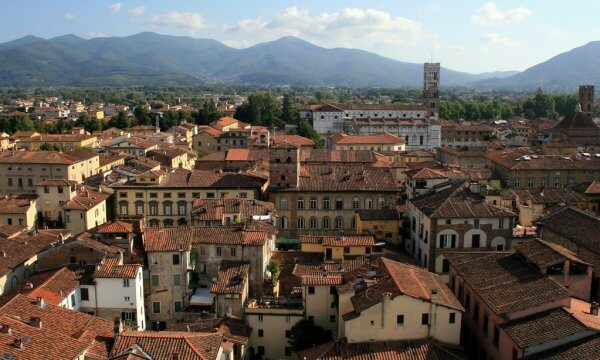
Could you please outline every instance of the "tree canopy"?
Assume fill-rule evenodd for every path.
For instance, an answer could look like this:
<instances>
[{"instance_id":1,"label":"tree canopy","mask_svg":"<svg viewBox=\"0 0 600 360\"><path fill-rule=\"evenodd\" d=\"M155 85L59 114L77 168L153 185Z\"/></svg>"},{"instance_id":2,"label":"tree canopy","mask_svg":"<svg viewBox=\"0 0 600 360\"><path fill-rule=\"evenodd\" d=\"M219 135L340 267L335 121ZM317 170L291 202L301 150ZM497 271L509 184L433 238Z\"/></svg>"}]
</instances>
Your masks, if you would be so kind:
<instances>
[{"instance_id":1,"label":"tree canopy","mask_svg":"<svg viewBox=\"0 0 600 360\"><path fill-rule=\"evenodd\" d=\"M314 324L312 320L308 319L304 319L297 322L290 330L290 337L289 342L294 352L299 352L312 347L331 341L332 339L331 331L322 328Z\"/></svg>"}]
</instances>

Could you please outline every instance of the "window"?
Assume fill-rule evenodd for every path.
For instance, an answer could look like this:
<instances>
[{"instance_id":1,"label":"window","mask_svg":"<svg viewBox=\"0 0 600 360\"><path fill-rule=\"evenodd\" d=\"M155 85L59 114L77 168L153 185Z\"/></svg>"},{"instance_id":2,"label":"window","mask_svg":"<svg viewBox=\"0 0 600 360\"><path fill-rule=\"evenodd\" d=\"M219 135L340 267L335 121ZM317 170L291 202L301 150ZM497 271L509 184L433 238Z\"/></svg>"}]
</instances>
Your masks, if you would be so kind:
<instances>
[{"instance_id":1,"label":"window","mask_svg":"<svg viewBox=\"0 0 600 360\"><path fill-rule=\"evenodd\" d=\"M337 216L339 217L336 217L335 221L336 225L336 229L343 229L343 218L341 216Z\"/></svg>"},{"instance_id":2,"label":"window","mask_svg":"<svg viewBox=\"0 0 600 360\"><path fill-rule=\"evenodd\" d=\"M473 318L474 322L477 323L479 316L479 304L476 300L474 303L474 307Z\"/></svg>"},{"instance_id":3,"label":"window","mask_svg":"<svg viewBox=\"0 0 600 360\"><path fill-rule=\"evenodd\" d=\"M344 247L344 254L349 254L350 252L350 247Z\"/></svg>"},{"instance_id":4,"label":"window","mask_svg":"<svg viewBox=\"0 0 600 360\"><path fill-rule=\"evenodd\" d=\"M358 197L354 197L352 201L352 209L354 210L358 210L360 207L360 201Z\"/></svg>"},{"instance_id":5,"label":"window","mask_svg":"<svg viewBox=\"0 0 600 360\"><path fill-rule=\"evenodd\" d=\"M280 206L280 209L284 210L288 208L288 203L287 199L283 198L282 199L281 198L279 202Z\"/></svg>"},{"instance_id":6,"label":"window","mask_svg":"<svg viewBox=\"0 0 600 360\"><path fill-rule=\"evenodd\" d=\"M232 257L236 257L236 250L238 250L234 247L231 247L230 250L230 256Z\"/></svg>"},{"instance_id":7,"label":"window","mask_svg":"<svg viewBox=\"0 0 600 360\"><path fill-rule=\"evenodd\" d=\"M496 348L498 348L499 342L499 328L498 326L494 326L493 335L493 343Z\"/></svg>"},{"instance_id":8,"label":"window","mask_svg":"<svg viewBox=\"0 0 600 360\"><path fill-rule=\"evenodd\" d=\"M342 210L343 208L343 199L341 198L336 198L335 202L335 206L336 210Z\"/></svg>"},{"instance_id":9,"label":"window","mask_svg":"<svg viewBox=\"0 0 600 360\"><path fill-rule=\"evenodd\" d=\"M153 265L157 265L158 263L158 259L156 255L151 255L151 262Z\"/></svg>"},{"instance_id":10,"label":"window","mask_svg":"<svg viewBox=\"0 0 600 360\"><path fill-rule=\"evenodd\" d=\"M308 289L308 294L310 295L314 295L315 293L315 287L313 286L309 286Z\"/></svg>"},{"instance_id":11,"label":"window","mask_svg":"<svg viewBox=\"0 0 600 360\"><path fill-rule=\"evenodd\" d=\"M150 193L149 197L152 198L157 198L158 196L158 194L156 193Z\"/></svg>"},{"instance_id":12,"label":"window","mask_svg":"<svg viewBox=\"0 0 600 360\"><path fill-rule=\"evenodd\" d=\"M454 312L450 313L449 314L449 322L450 324L454 324L456 321L456 313L452 313Z\"/></svg>"},{"instance_id":13,"label":"window","mask_svg":"<svg viewBox=\"0 0 600 360\"><path fill-rule=\"evenodd\" d=\"M428 325L429 323L429 314L427 313L423 313L422 316L421 324L424 325Z\"/></svg>"},{"instance_id":14,"label":"window","mask_svg":"<svg viewBox=\"0 0 600 360\"><path fill-rule=\"evenodd\" d=\"M183 309L182 302L183 301L177 300L175 301L174 302L174 310L175 312L179 312Z\"/></svg>"},{"instance_id":15,"label":"window","mask_svg":"<svg viewBox=\"0 0 600 360\"><path fill-rule=\"evenodd\" d=\"M128 213L128 202L119 202L119 211L120 215L127 215Z\"/></svg>"},{"instance_id":16,"label":"window","mask_svg":"<svg viewBox=\"0 0 600 360\"><path fill-rule=\"evenodd\" d=\"M156 314L162 313L161 312L161 303L158 301L154 301L152 304L153 313Z\"/></svg>"},{"instance_id":17,"label":"window","mask_svg":"<svg viewBox=\"0 0 600 360\"><path fill-rule=\"evenodd\" d=\"M328 217L323 217L322 222L322 228L325 229L330 229L330 218Z\"/></svg>"},{"instance_id":18,"label":"window","mask_svg":"<svg viewBox=\"0 0 600 360\"><path fill-rule=\"evenodd\" d=\"M178 204L178 214L181 215L186 215L187 211L187 206L185 201L179 201Z\"/></svg>"},{"instance_id":19,"label":"window","mask_svg":"<svg viewBox=\"0 0 600 360\"><path fill-rule=\"evenodd\" d=\"M365 201L365 208L368 210L372 210L373 208L373 200L371 198L367 198Z\"/></svg>"},{"instance_id":20,"label":"window","mask_svg":"<svg viewBox=\"0 0 600 360\"><path fill-rule=\"evenodd\" d=\"M128 287L130 286L130 282L129 280L131 279L123 279L123 287Z\"/></svg>"},{"instance_id":21,"label":"window","mask_svg":"<svg viewBox=\"0 0 600 360\"><path fill-rule=\"evenodd\" d=\"M441 234L439 237L439 247L442 248L452 248L456 247L456 234Z\"/></svg>"},{"instance_id":22,"label":"window","mask_svg":"<svg viewBox=\"0 0 600 360\"><path fill-rule=\"evenodd\" d=\"M175 265L179 265L180 263L180 255L178 254L173 254L172 257L172 264Z\"/></svg>"},{"instance_id":23,"label":"window","mask_svg":"<svg viewBox=\"0 0 600 360\"><path fill-rule=\"evenodd\" d=\"M171 193L163 193L163 198L171 198Z\"/></svg>"},{"instance_id":24,"label":"window","mask_svg":"<svg viewBox=\"0 0 600 360\"><path fill-rule=\"evenodd\" d=\"M124 299L125 302L129 302L130 301L130 297L129 296L125 296Z\"/></svg>"},{"instance_id":25,"label":"window","mask_svg":"<svg viewBox=\"0 0 600 360\"><path fill-rule=\"evenodd\" d=\"M317 226L318 221L316 217L310 217L309 220L309 228L312 229L317 229L318 224Z\"/></svg>"},{"instance_id":26,"label":"window","mask_svg":"<svg viewBox=\"0 0 600 360\"><path fill-rule=\"evenodd\" d=\"M325 196L323 199L323 209L327 210L330 209L330 202L329 197Z\"/></svg>"},{"instance_id":27,"label":"window","mask_svg":"<svg viewBox=\"0 0 600 360\"><path fill-rule=\"evenodd\" d=\"M473 234L472 237L472 247L476 248L480 247L480 239L481 235L479 234Z\"/></svg>"},{"instance_id":28,"label":"window","mask_svg":"<svg viewBox=\"0 0 600 360\"><path fill-rule=\"evenodd\" d=\"M443 273L447 273L449 272L450 264L448 260L447 259L443 259L442 267L442 271Z\"/></svg>"},{"instance_id":29,"label":"window","mask_svg":"<svg viewBox=\"0 0 600 360\"><path fill-rule=\"evenodd\" d=\"M488 323L489 319L487 314L485 311L483 314L482 326L482 330L485 335L487 335L488 331Z\"/></svg>"},{"instance_id":30,"label":"window","mask_svg":"<svg viewBox=\"0 0 600 360\"><path fill-rule=\"evenodd\" d=\"M285 321L286 323L290 323L291 321L291 316L289 315L285 315Z\"/></svg>"},{"instance_id":31,"label":"window","mask_svg":"<svg viewBox=\"0 0 600 360\"><path fill-rule=\"evenodd\" d=\"M64 193L63 187L59 186L58 189L58 193L62 193L60 194Z\"/></svg>"},{"instance_id":32,"label":"window","mask_svg":"<svg viewBox=\"0 0 600 360\"><path fill-rule=\"evenodd\" d=\"M288 346L286 346L284 350L285 357L286 356L292 356L292 348Z\"/></svg>"},{"instance_id":33,"label":"window","mask_svg":"<svg viewBox=\"0 0 600 360\"><path fill-rule=\"evenodd\" d=\"M258 329L258 337L264 337L264 330L262 329Z\"/></svg>"},{"instance_id":34,"label":"window","mask_svg":"<svg viewBox=\"0 0 600 360\"><path fill-rule=\"evenodd\" d=\"M530 178L529 180L528 178L528 188L533 188L535 186L534 183L534 179Z\"/></svg>"},{"instance_id":35,"label":"window","mask_svg":"<svg viewBox=\"0 0 600 360\"><path fill-rule=\"evenodd\" d=\"M330 315L329 320L330 323L335 323L336 321L336 315Z\"/></svg>"},{"instance_id":36,"label":"window","mask_svg":"<svg viewBox=\"0 0 600 360\"><path fill-rule=\"evenodd\" d=\"M218 246L215 248L216 256L220 256L218 257L222 256L222 248L219 246Z\"/></svg>"},{"instance_id":37,"label":"window","mask_svg":"<svg viewBox=\"0 0 600 360\"><path fill-rule=\"evenodd\" d=\"M85 288L80 288L80 297L82 301L89 301L89 289Z\"/></svg>"},{"instance_id":38,"label":"window","mask_svg":"<svg viewBox=\"0 0 600 360\"><path fill-rule=\"evenodd\" d=\"M397 326L403 326L404 324L404 316L403 314L399 314L398 316L397 314Z\"/></svg>"},{"instance_id":39,"label":"window","mask_svg":"<svg viewBox=\"0 0 600 360\"><path fill-rule=\"evenodd\" d=\"M179 274L174 274L173 277L173 285L178 286L182 285L181 284L181 275Z\"/></svg>"},{"instance_id":40,"label":"window","mask_svg":"<svg viewBox=\"0 0 600 360\"><path fill-rule=\"evenodd\" d=\"M172 203L169 201L165 201L163 204L163 209L164 215L172 215Z\"/></svg>"},{"instance_id":41,"label":"window","mask_svg":"<svg viewBox=\"0 0 600 360\"><path fill-rule=\"evenodd\" d=\"M262 323L264 319L264 318L263 314L259 314L258 317L258 322Z\"/></svg>"},{"instance_id":42,"label":"window","mask_svg":"<svg viewBox=\"0 0 600 360\"><path fill-rule=\"evenodd\" d=\"M303 198L299 198L298 200L297 198L297 209L304 209L304 200Z\"/></svg>"},{"instance_id":43,"label":"window","mask_svg":"<svg viewBox=\"0 0 600 360\"><path fill-rule=\"evenodd\" d=\"M474 229L479 229L480 227L480 220L478 219L474 219Z\"/></svg>"},{"instance_id":44,"label":"window","mask_svg":"<svg viewBox=\"0 0 600 360\"><path fill-rule=\"evenodd\" d=\"M297 229L304 229L304 218L302 217L298 217L297 222Z\"/></svg>"},{"instance_id":45,"label":"window","mask_svg":"<svg viewBox=\"0 0 600 360\"><path fill-rule=\"evenodd\" d=\"M49 187L48 186L44 186L44 191L43 189L44 193L49 193ZM12 180L11 178L10 180Z\"/></svg>"},{"instance_id":46,"label":"window","mask_svg":"<svg viewBox=\"0 0 600 360\"><path fill-rule=\"evenodd\" d=\"M158 213L158 202L154 201L151 201L149 204L149 208L151 216L152 215L157 215Z\"/></svg>"},{"instance_id":47,"label":"window","mask_svg":"<svg viewBox=\"0 0 600 360\"><path fill-rule=\"evenodd\" d=\"M265 350L264 346L258 346L257 350L257 354L262 356L263 354L264 356Z\"/></svg>"},{"instance_id":48,"label":"window","mask_svg":"<svg viewBox=\"0 0 600 360\"><path fill-rule=\"evenodd\" d=\"M143 213L143 202L141 201L137 201L135 204L136 211L136 215L142 215Z\"/></svg>"},{"instance_id":49,"label":"window","mask_svg":"<svg viewBox=\"0 0 600 360\"><path fill-rule=\"evenodd\" d=\"M317 198L315 197L311 197L309 204L310 209L315 210L313 209L317 209Z\"/></svg>"},{"instance_id":50,"label":"window","mask_svg":"<svg viewBox=\"0 0 600 360\"><path fill-rule=\"evenodd\" d=\"M159 275L152 275L151 278L151 285L154 286L159 286Z\"/></svg>"},{"instance_id":51,"label":"window","mask_svg":"<svg viewBox=\"0 0 600 360\"><path fill-rule=\"evenodd\" d=\"M351 219L351 229L355 229L356 227L356 219L357 218L353 217ZM390 236L391 238L391 235Z\"/></svg>"},{"instance_id":52,"label":"window","mask_svg":"<svg viewBox=\"0 0 600 360\"><path fill-rule=\"evenodd\" d=\"M499 221L499 229L503 229L504 227L504 218L500 218Z\"/></svg>"}]
</instances>

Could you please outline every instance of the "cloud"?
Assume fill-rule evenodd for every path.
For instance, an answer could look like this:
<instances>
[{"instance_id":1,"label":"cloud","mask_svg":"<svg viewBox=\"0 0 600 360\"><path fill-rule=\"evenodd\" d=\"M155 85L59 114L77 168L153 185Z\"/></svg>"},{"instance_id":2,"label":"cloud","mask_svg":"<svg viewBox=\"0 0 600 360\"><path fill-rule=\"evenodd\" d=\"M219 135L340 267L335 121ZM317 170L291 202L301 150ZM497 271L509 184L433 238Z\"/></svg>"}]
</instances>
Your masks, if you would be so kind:
<instances>
[{"instance_id":1,"label":"cloud","mask_svg":"<svg viewBox=\"0 0 600 360\"><path fill-rule=\"evenodd\" d=\"M518 43L505 36L500 35L496 33L487 33L482 36L482 40L492 43L506 46L510 47L514 47L519 45Z\"/></svg>"},{"instance_id":2,"label":"cloud","mask_svg":"<svg viewBox=\"0 0 600 360\"><path fill-rule=\"evenodd\" d=\"M67 22L71 22L75 20L76 18L76 16L74 14L70 13L65 13L64 16L64 20L69 21Z\"/></svg>"},{"instance_id":3,"label":"cloud","mask_svg":"<svg viewBox=\"0 0 600 360\"><path fill-rule=\"evenodd\" d=\"M532 14L531 10L525 7L519 7L503 12L497 7L495 3L490 1L483 4L470 18L471 22L476 25L483 26L493 26L516 22L520 22Z\"/></svg>"},{"instance_id":4,"label":"cloud","mask_svg":"<svg viewBox=\"0 0 600 360\"><path fill-rule=\"evenodd\" d=\"M109 6L108 10L113 13L118 13L120 10L122 6L122 3L117 2Z\"/></svg>"},{"instance_id":5,"label":"cloud","mask_svg":"<svg viewBox=\"0 0 600 360\"><path fill-rule=\"evenodd\" d=\"M548 32L548 36L553 39L561 39L567 36L566 35L564 32L563 32L555 30L552 30Z\"/></svg>"},{"instance_id":6,"label":"cloud","mask_svg":"<svg viewBox=\"0 0 600 360\"><path fill-rule=\"evenodd\" d=\"M145 11L145 7L143 6L132 7L128 12L128 14L133 17L137 17L142 15Z\"/></svg>"},{"instance_id":7,"label":"cloud","mask_svg":"<svg viewBox=\"0 0 600 360\"><path fill-rule=\"evenodd\" d=\"M490 50L486 47L482 46L478 49L483 53L488 53L489 51Z\"/></svg>"},{"instance_id":8,"label":"cloud","mask_svg":"<svg viewBox=\"0 0 600 360\"><path fill-rule=\"evenodd\" d=\"M180 28L186 30L188 33L193 34L198 30L209 27L204 18L200 13L192 12L171 12L152 16L146 21L146 25L153 27L167 27Z\"/></svg>"},{"instance_id":9,"label":"cloud","mask_svg":"<svg viewBox=\"0 0 600 360\"><path fill-rule=\"evenodd\" d=\"M386 12L372 9L345 8L338 12L328 13L312 14L307 10L293 6L275 13L271 19L266 20L262 18L245 19L234 24L225 25L224 30L226 34L252 39L256 42L271 40L288 35L297 36L323 46L337 46L356 47L358 43L365 44L367 48L376 49L388 49L404 45L412 45L421 41L431 39L423 30L421 23L401 16L393 16Z\"/></svg>"},{"instance_id":10,"label":"cloud","mask_svg":"<svg viewBox=\"0 0 600 360\"><path fill-rule=\"evenodd\" d=\"M234 40L226 40L222 42L222 43L230 47L239 49L246 48L252 45L249 41L243 41L245 40L240 41Z\"/></svg>"}]
</instances>

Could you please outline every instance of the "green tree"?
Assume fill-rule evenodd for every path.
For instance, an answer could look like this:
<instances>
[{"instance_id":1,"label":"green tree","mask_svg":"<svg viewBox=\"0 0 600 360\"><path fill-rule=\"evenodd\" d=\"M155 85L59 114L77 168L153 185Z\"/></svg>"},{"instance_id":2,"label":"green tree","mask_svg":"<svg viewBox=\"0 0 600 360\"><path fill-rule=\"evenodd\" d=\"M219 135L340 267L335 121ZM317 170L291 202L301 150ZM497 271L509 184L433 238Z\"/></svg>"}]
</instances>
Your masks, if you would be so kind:
<instances>
[{"instance_id":1,"label":"green tree","mask_svg":"<svg viewBox=\"0 0 600 360\"><path fill-rule=\"evenodd\" d=\"M315 147L318 148L322 148L323 146L323 141L320 136L314 129L307 121L301 121L298 125L296 132L299 135L310 139L314 141L315 143Z\"/></svg>"},{"instance_id":2,"label":"green tree","mask_svg":"<svg viewBox=\"0 0 600 360\"><path fill-rule=\"evenodd\" d=\"M304 319L297 322L290 330L290 337L289 342L294 352L299 352L312 347L328 342L332 340L331 332L320 327L314 324L312 320Z\"/></svg>"},{"instance_id":3,"label":"green tree","mask_svg":"<svg viewBox=\"0 0 600 360\"><path fill-rule=\"evenodd\" d=\"M292 103L291 97L289 94L285 94L283 97L281 116L281 121L285 124L291 124L293 121L294 117L294 111Z\"/></svg>"},{"instance_id":4,"label":"green tree","mask_svg":"<svg viewBox=\"0 0 600 360\"><path fill-rule=\"evenodd\" d=\"M152 115L149 111L146 106L137 106L134 110L133 112L135 120L138 125L152 125L153 123Z\"/></svg>"},{"instance_id":5,"label":"green tree","mask_svg":"<svg viewBox=\"0 0 600 360\"><path fill-rule=\"evenodd\" d=\"M124 112L120 112L118 116L114 116L110 119L108 123L108 127L115 127L121 129L126 129L130 127L131 123L129 118Z\"/></svg>"}]
</instances>

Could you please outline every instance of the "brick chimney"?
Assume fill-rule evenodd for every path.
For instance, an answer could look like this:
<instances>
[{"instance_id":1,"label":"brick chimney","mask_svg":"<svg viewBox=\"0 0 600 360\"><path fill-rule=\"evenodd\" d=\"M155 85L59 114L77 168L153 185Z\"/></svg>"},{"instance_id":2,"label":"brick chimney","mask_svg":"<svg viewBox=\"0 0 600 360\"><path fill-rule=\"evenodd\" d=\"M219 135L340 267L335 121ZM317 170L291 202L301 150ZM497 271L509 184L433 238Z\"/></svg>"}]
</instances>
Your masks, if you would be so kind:
<instances>
[{"instance_id":1,"label":"brick chimney","mask_svg":"<svg viewBox=\"0 0 600 360\"><path fill-rule=\"evenodd\" d=\"M41 317L37 316L33 316L35 317L31 317L30 321L30 325L37 328L41 329L42 327L42 322Z\"/></svg>"}]
</instances>

